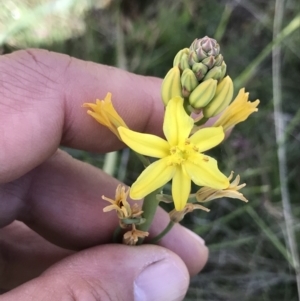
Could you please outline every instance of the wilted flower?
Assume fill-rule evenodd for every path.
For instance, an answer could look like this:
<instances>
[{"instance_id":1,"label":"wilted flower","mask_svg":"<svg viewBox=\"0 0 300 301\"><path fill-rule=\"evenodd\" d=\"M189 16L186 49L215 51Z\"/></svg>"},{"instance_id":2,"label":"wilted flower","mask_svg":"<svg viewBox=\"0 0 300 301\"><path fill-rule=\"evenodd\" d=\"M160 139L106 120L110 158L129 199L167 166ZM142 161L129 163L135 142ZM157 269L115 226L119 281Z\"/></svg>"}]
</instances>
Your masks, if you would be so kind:
<instances>
[{"instance_id":1,"label":"wilted flower","mask_svg":"<svg viewBox=\"0 0 300 301\"><path fill-rule=\"evenodd\" d=\"M132 229L124 234L123 239L123 243L127 245L136 245L138 241L139 238L143 239L149 235L149 233L144 231L138 230L136 228L135 224L132 224Z\"/></svg>"},{"instance_id":2,"label":"wilted flower","mask_svg":"<svg viewBox=\"0 0 300 301\"><path fill-rule=\"evenodd\" d=\"M248 201L244 196L243 194L238 191L247 185L245 183L240 185L239 184L240 180L240 176L238 175L237 175L234 181L232 181L228 187L224 189L219 189L221 190L211 188L209 187L202 187L196 194L196 198L198 202L207 202L216 199L225 197L239 199L245 202L249 202ZM233 173L232 171L229 177L228 176L228 181L231 181L233 177Z\"/></svg>"},{"instance_id":3,"label":"wilted flower","mask_svg":"<svg viewBox=\"0 0 300 301\"><path fill-rule=\"evenodd\" d=\"M114 210L117 212L118 217L120 221L120 227L125 228L130 224L134 223L138 224L143 222L143 220L141 216L143 212L137 204L135 204L132 206L128 203L127 198L129 193L129 189L125 192L126 187L121 185L118 185L116 190L115 199L111 199L104 196L102 196L102 199L107 201L112 204L103 208L103 212L108 212Z\"/></svg>"},{"instance_id":4,"label":"wilted flower","mask_svg":"<svg viewBox=\"0 0 300 301\"><path fill-rule=\"evenodd\" d=\"M199 204L187 203L183 209L184 210L179 211L175 210L175 209L170 212L169 211L170 220L174 222L175 223L177 223L181 221L187 213L189 213L197 209L200 209L205 211L207 212L211 211L209 209Z\"/></svg>"}]
</instances>

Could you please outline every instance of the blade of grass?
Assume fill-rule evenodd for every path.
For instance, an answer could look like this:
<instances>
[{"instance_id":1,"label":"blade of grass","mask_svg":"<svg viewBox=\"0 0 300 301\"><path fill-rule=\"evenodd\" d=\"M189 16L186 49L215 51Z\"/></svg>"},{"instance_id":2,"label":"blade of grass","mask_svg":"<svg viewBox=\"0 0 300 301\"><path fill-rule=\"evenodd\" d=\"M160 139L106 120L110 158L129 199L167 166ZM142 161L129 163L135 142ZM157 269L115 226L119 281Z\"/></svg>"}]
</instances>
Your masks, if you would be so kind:
<instances>
[{"instance_id":1,"label":"blade of grass","mask_svg":"<svg viewBox=\"0 0 300 301\"><path fill-rule=\"evenodd\" d=\"M273 48L274 47L278 45L286 38L291 34L297 29L300 27L300 14L298 14L269 44L265 47L262 51L248 66L234 81L235 89L239 89L244 86L247 81L254 75L257 69L257 68L261 63L271 52Z\"/></svg>"},{"instance_id":2,"label":"blade of grass","mask_svg":"<svg viewBox=\"0 0 300 301\"><path fill-rule=\"evenodd\" d=\"M229 222L233 219L245 213L248 206L254 207L258 205L261 202L259 201L253 201L255 202L251 202L251 204L243 206L224 216L210 223L199 226L195 228L193 228L193 231L200 235L201 234L207 231L213 227L215 225L223 225Z\"/></svg>"},{"instance_id":3,"label":"blade of grass","mask_svg":"<svg viewBox=\"0 0 300 301\"><path fill-rule=\"evenodd\" d=\"M279 177L281 197L282 198L283 214L285 222L286 233L287 239L286 239L288 248L291 254L292 265L295 269L298 293L298 297L300 300L300 274L299 257L295 235L293 228L293 216L290 201L290 197L288 187L288 175L286 155L285 130L285 125L282 110L282 96L281 73L281 48L279 44L274 47L272 53L272 71L273 91L274 113L274 118L275 132L277 147L277 152L279 168ZM284 8L284 0L276 0L275 7L275 12L273 28L273 40L275 41L280 34L282 23Z\"/></svg>"},{"instance_id":4,"label":"blade of grass","mask_svg":"<svg viewBox=\"0 0 300 301\"><path fill-rule=\"evenodd\" d=\"M233 241L228 241L220 243L214 244L209 245L209 250L211 251L215 251L230 247L236 247L240 245L242 245L256 239L258 237L254 236L248 236L243 238L232 240Z\"/></svg>"},{"instance_id":5,"label":"blade of grass","mask_svg":"<svg viewBox=\"0 0 300 301\"><path fill-rule=\"evenodd\" d=\"M253 208L249 206L249 207L246 208L247 212L260 228L263 232L278 250L291 265L293 267L293 263L292 258L290 253L281 242L278 238L270 229L267 225L259 216Z\"/></svg>"},{"instance_id":6,"label":"blade of grass","mask_svg":"<svg viewBox=\"0 0 300 301\"><path fill-rule=\"evenodd\" d=\"M229 4L226 4L224 9L218 26L215 33L214 38L219 42L220 42L225 33L228 22L234 7L233 5L228 3Z\"/></svg>"},{"instance_id":7,"label":"blade of grass","mask_svg":"<svg viewBox=\"0 0 300 301\"><path fill-rule=\"evenodd\" d=\"M115 44L116 50L116 66L119 68L126 70L127 62L125 53L124 38L124 34L121 25L121 21L122 15L120 9L120 0L116 5L116 11L115 15L116 21L116 46ZM111 175L114 175L114 170L115 172L118 157L118 153L116 150L115 152L107 153L105 156L103 170L107 173Z\"/></svg>"}]
</instances>

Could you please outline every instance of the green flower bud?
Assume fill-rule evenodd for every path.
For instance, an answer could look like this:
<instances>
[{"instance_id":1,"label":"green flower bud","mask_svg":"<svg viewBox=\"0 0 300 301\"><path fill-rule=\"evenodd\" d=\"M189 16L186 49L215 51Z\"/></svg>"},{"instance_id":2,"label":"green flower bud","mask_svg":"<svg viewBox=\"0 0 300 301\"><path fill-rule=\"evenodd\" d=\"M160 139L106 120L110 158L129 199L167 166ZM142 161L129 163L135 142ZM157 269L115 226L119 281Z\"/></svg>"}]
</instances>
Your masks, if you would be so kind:
<instances>
[{"instance_id":1,"label":"green flower bud","mask_svg":"<svg viewBox=\"0 0 300 301\"><path fill-rule=\"evenodd\" d=\"M208 67L202 63L197 63L192 66L192 69L195 74L195 75L199 82L203 79L208 70Z\"/></svg>"},{"instance_id":2,"label":"green flower bud","mask_svg":"<svg viewBox=\"0 0 300 301\"><path fill-rule=\"evenodd\" d=\"M211 78L217 80L219 80L220 79L222 74L222 70L220 66L216 66L214 67L210 70L208 71L203 80L204 81Z\"/></svg>"},{"instance_id":3,"label":"green flower bud","mask_svg":"<svg viewBox=\"0 0 300 301\"><path fill-rule=\"evenodd\" d=\"M181 76L182 94L184 97L188 97L193 90L198 86L198 81L193 71L189 69L185 69L182 74Z\"/></svg>"},{"instance_id":4,"label":"green flower bud","mask_svg":"<svg viewBox=\"0 0 300 301\"><path fill-rule=\"evenodd\" d=\"M212 56L210 56L202 60L202 63L208 67L208 69L211 69L215 64L215 58Z\"/></svg>"},{"instance_id":5,"label":"green flower bud","mask_svg":"<svg viewBox=\"0 0 300 301\"><path fill-rule=\"evenodd\" d=\"M217 86L217 80L215 80L211 78L199 84L192 92L189 97L189 102L192 107L196 109L200 109L205 107L212 99L214 97Z\"/></svg>"},{"instance_id":6,"label":"green flower bud","mask_svg":"<svg viewBox=\"0 0 300 301\"><path fill-rule=\"evenodd\" d=\"M221 112L228 106L232 99L233 95L233 89L234 91L233 83L230 77L226 76L217 86L215 94L211 101L209 102L207 106L203 108L203 114L205 118L209 118L215 116Z\"/></svg>"},{"instance_id":7,"label":"green flower bud","mask_svg":"<svg viewBox=\"0 0 300 301\"><path fill-rule=\"evenodd\" d=\"M188 61L190 66L192 66L197 63L199 62L199 60L196 53L194 52L190 52L189 55L189 59Z\"/></svg>"},{"instance_id":8,"label":"green flower bud","mask_svg":"<svg viewBox=\"0 0 300 301\"><path fill-rule=\"evenodd\" d=\"M161 93L162 99L166 106L170 99L176 96L178 96L182 97L182 93L181 92L182 90L180 76L180 72L179 68L176 66L169 70L163 81L161 89Z\"/></svg>"},{"instance_id":9,"label":"green flower bud","mask_svg":"<svg viewBox=\"0 0 300 301\"><path fill-rule=\"evenodd\" d=\"M188 54L184 53L183 54L180 60L179 65L178 65L181 71L186 70L184 69L189 69L190 67L189 63Z\"/></svg>"},{"instance_id":10,"label":"green flower bud","mask_svg":"<svg viewBox=\"0 0 300 301\"><path fill-rule=\"evenodd\" d=\"M223 61L223 57L222 54L219 54L219 55L215 57L215 66L221 66L224 60Z\"/></svg>"},{"instance_id":11,"label":"green flower bud","mask_svg":"<svg viewBox=\"0 0 300 301\"><path fill-rule=\"evenodd\" d=\"M179 66L181 59L184 53L185 54L189 55L189 48L185 48L181 50L176 54L176 55L173 62L173 66Z\"/></svg>"},{"instance_id":12,"label":"green flower bud","mask_svg":"<svg viewBox=\"0 0 300 301\"><path fill-rule=\"evenodd\" d=\"M223 79L225 77L227 69L227 66L225 62L223 60L221 67L221 79Z\"/></svg>"}]
</instances>

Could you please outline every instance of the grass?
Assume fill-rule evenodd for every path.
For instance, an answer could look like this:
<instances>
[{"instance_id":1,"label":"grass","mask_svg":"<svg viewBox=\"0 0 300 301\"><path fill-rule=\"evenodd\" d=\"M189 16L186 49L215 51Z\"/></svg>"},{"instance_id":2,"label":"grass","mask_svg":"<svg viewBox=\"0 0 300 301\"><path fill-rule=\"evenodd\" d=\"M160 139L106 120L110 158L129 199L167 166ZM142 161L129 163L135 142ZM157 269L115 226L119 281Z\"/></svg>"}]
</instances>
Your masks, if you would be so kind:
<instances>
[{"instance_id":1,"label":"grass","mask_svg":"<svg viewBox=\"0 0 300 301\"><path fill-rule=\"evenodd\" d=\"M79 9L77 0L65 1L66 5L58 9L46 10L50 4L40 0L13 1L22 13L20 19L12 19L12 8L0 9L1 46L4 53L21 48L35 46L65 53L82 59L119 66L133 72L163 77L170 67L175 53L190 44L194 38L206 35L217 37L227 64L229 73L235 81L235 87L246 86L252 100L259 98L261 102L259 111L246 122L238 126L226 142L212 154L222 162L220 168L228 174L234 169L248 185L243 192L250 201L247 205L235 200L218 200L209 204L211 212L195 212L187 216L183 222L189 228L204 237L210 249L210 259L204 271L192 279L186 300L297 301L299 294L297 284L300 209L299 202L300 155L299 148L300 117L299 98L300 67L299 52L300 3L295 0L286 1L283 7L275 6L275 1L260 0L238 1L171 0L161 1L122 1L120 7L116 4L100 7L105 2L83 1ZM128 150L119 151L113 160L97 155L69 149L73 156L97 166L106 168L125 183L131 184L142 169ZM42 39L34 34L33 14L35 20L48 22L54 17L56 26L49 27ZM62 19L70 25L66 33L58 20ZM120 167L118 171L111 163L117 161ZM83 24L80 30L73 24ZM279 55L274 55L280 48Z\"/></svg>"}]
</instances>

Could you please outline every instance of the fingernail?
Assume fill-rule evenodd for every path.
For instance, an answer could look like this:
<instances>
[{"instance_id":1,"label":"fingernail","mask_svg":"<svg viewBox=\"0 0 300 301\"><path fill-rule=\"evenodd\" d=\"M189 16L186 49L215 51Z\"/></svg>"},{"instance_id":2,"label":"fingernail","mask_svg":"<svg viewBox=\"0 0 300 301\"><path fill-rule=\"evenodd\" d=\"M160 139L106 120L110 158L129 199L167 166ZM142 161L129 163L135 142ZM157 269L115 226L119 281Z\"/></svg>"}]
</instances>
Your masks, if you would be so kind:
<instances>
[{"instance_id":1,"label":"fingernail","mask_svg":"<svg viewBox=\"0 0 300 301\"><path fill-rule=\"evenodd\" d=\"M135 301L178 301L183 300L187 290L189 283L189 278L188 273L185 266L177 266L179 264L168 258L154 263L145 268L134 282L134 293Z\"/></svg>"},{"instance_id":2,"label":"fingernail","mask_svg":"<svg viewBox=\"0 0 300 301\"><path fill-rule=\"evenodd\" d=\"M205 245L205 241L198 235L192 231L186 228L184 228L188 234L189 235L193 237L193 239L197 240L198 243L202 245Z\"/></svg>"}]
</instances>

